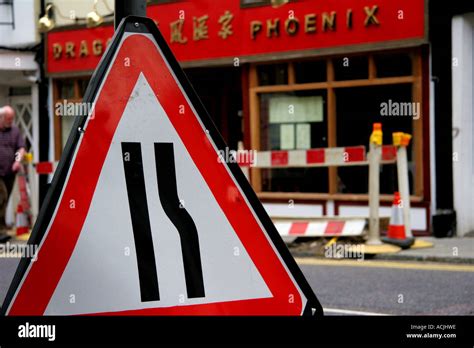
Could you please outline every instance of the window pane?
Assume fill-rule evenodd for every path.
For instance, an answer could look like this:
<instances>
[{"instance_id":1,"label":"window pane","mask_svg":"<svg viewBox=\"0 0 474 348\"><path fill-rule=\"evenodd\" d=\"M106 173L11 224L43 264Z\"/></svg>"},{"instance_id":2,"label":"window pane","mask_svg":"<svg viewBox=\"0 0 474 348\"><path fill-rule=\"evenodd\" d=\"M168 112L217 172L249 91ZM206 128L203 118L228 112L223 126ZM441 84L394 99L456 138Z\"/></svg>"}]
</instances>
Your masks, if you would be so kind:
<instances>
[{"instance_id":1,"label":"window pane","mask_svg":"<svg viewBox=\"0 0 474 348\"><path fill-rule=\"evenodd\" d=\"M60 94L59 99L73 99L75 98L74 91L74 79L65 79L59 81L59 88Z\"/></svg>"},{"instance_id":2,"label":"window pane","mask_svg":"<svg viewBox=\"0 0 474 348\"><path fill-rule=\"evenodd\" d=\"M406 76L412 74L412 64L410 54L406 53L401 53L397 54L382 54L374 56L376 67L377 73L377 77L385 77Z\"/></svg>"},{"instance_id":3,"label":"window pane","mask_svg":"<svg viewBox=\"0 0 474 348\"><path fill-rule=\"evenodd\" d=\"M19 96L30 95L31 93L31 87L27 86L29 87L10 87L9 92L9 96Z\"/></svg>"},{"instance_id":4,"label":"window pane","mask_svg":"<svg viewBox=\"0 0 474 348\"><path fill-rule=\"evenodd\" d=\"M327 147L326 90L317 91L301 91L289 93L270 93L261 95L260 101L261 119L261 151L276 150L289 150ZM324 168L285 168L283 169L268 169L262 170L262 191L285 192L328 192L328 170Z\"/></svg>"},{"instance_id":5,"label":"window pane","mask_svg":"<svg viewBox=\"0 0 474 348\"><path fill-rule=\"evenodd\" d=\"M278 85L287 84L288 82L287 64L273 64L269 65L263 65L257 66L258 77L258 81L259 85Z\"/></svg>"},{"instance_id":6,"label":"window pane","mask_svg":"<svg viewBox=\"0 0 474 348\"><path fill-rule=\"evenodd\" d=\"M396 115L396 112L390 112L391 115L382 116L382 108L386 105L389 110L396 111L394 105L403 106L411 105L411 84L395 85L367 87L345 88L337 89L336 93L337 107L337 143L338 147L364 145L368 148L368 143L373 123L378 122L382 123L383 135L383 145L392 145L392 132L404 132L413 134L413 116L407 115ZM368 166L361 167L355 166L353 167L338 167L338 184L340 193L368 193ZM390 194L397 190L397 175L395 163L381 166L380 183L380 192ZM410 185L410 191L413 192L414 165L410 145L408 153Z\"/></svg>"},{"instance_id":7,"label":"window pane","mask_svg":"<svg viewBox=\"0 0 474 348\"><path fill-rule=\"evenodd\" d=\"M67 141L72 128L74 123L75 117L67 116L63 116L65 117L61 117L60 122L61 120L61 135L62 147L63 149Z\"/></svg>"},{"instance_id":8,"label":"window pane","mask_svg":"<svg viewBox=\"0 0 474 348\"><path fill-rule=\"evenodd\" d=\"M368 79L368 58L365 56L351 56L347 57L341 57L333 60L335 75L335 80L345 80L364 79Z\"/></svg>"},{"instance_id":9,"label":"window pane","mask_svg":"<svg viewBox=\"0 0 474 348\"><path fill-rule=\"evenodd\" d=\"M84 97L85 92L89 83L89 79L79 79L78 82L79 86L80 98Z\"/></svg>"},{"instance_id":10,"label":"window pane","mask_svg":"<svg viewBox=\"0 0 474 348\"><path fill-rule=\"evenodd\" d=\"M296 83L325 82L327 80L326 61L318 61L298 62L294 62L295 76Z\"/></svg>"},{"instance_id":11,"label":"window pane","mask_svg":"<svg viewBox=\"0 0 474 348\"><path fill-rule=\"evenodd\" d=\"M262 169L262 192L290 192L313 193L328 193L328 168L283 168L281 169Z\"/></svg>"}]
</instances>

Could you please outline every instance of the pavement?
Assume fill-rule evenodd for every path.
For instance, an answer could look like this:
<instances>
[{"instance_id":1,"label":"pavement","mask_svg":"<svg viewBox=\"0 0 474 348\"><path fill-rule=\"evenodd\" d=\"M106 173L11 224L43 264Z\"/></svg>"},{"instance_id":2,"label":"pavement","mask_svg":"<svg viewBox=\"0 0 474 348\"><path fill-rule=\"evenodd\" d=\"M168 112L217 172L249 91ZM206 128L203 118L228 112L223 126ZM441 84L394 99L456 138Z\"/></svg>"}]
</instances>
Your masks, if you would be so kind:
<instances>
[{"instance_id":1,"label":"pavement","mask_svg":"<svg viewBox=\"0 0 474 348\"><path fill-rule=\"evenodd\" d=\"M410 249L402 250L397 253L389 254L379 254L374 256L375 259L394 260L426 261L441 262L474 264L474 238L470 237L458 238L459 237L445 238L424 237L419 239L433 244L433 247L416 249Z\"/></svg>"},{"instance_id":2,"label":"pavement","mask_svg":"<svg viewBox=\"0 0 474 348\"><path fill-rule=\"evenodd\" d=\"M409 261L425 261L449 263L474 264L474 237L468 237L437 238L431 237L417 237L416 239L432 246L421 248L412 248L392 253L386 253L364 256L367 258L382 260ZM293 243L288 243L289 249L295 257L308 257L325 258L325 248L330 239L316 239L305 241L300 240ZM334 244L351 244L361 246L365 241L361 239L360 240L344 238L336 239Z\"/></svg>"}]
</instances>

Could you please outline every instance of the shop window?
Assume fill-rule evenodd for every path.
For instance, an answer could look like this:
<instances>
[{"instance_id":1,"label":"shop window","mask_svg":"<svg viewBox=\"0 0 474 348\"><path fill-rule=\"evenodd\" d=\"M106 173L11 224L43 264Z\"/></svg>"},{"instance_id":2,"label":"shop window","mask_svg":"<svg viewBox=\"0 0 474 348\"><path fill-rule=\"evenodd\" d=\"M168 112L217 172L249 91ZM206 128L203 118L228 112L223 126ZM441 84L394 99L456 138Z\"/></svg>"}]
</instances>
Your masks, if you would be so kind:
<instances>
[{"instance_id":1,"label":"shop window","mask_svg":"<svg viewBox=\"0 0 474 348\"><path fill-rule=\"evenodd\" d=\"M73 126L74 122L74 118L72 117L62 117L61 120L61 146L63 148L65 147L69 134Z\"/></svg>"},{"instance_id":2,"label":"shop window","mask_svg":"<svg viewBox=\"0 0 474 348\"><path fill-rule=\"evenodd\" d=\"M259 82L250 88L250 142L251 148L262 151L354 146L365 145L367 150L373 123L378 122L382 123L384 135L383 144L392 144L392 132L399 131L412 134L414 138L408 150L410 191L414 195L419 197L423 194L422 153L422 99L421 69L422 59L420 50L408 49L404 51L377 53L339 57L255 66L250 72L250 80ZM278 192L309 193L301 197L311 199L327 199L328 194L336 199L347 194L350 199L366 199L368 191L368 166L352 166L351 167L317 168L252 169L251 183L259 195L266 198L288 198ZM381 166L381 194L391 195L397 188L397 176L395 163ZM410 105L416 114L395 115L390 112L396 109L396 104L400 108ZM295 114L289 113L292 107Z\"/></svg>"},{"instance_id":3,"label":"shop window","mask_svg":"<svg viewBox=\"0 0 474 348\"><path fill-rule=\"evenodd\" d=\"M380 54L374 56L377 74L377 77L388 77L403 76L407 76L412 74L412 59L410 55L405 53L394 53L390 54Z\"/></svg>"},{"instance_id":4,"label":"shop window","mask_svg":"<svg viewBox=\"0 0 474 348\"><path fill-rule=\"evenodd\" d=\"M383 86L348 88L338 89L336 93L337 107L337 147L364 145L368 147L368 135L371 131L372 124L378 122L382 124L383 134L383 144L392 144L392 133L398 131L413 134L413 118L409 115L392 115L381 116L381 106L385 103L392 105L408 105L411 101L412 87L408 84L399 84ZM368 193L368 167L338 167L338 193ZM383 165L381 169L380 182L380 194L392 194L397 190L397 173L395 165ZM413 169L412 154L408 151L409 168ZM410 177L416 174L410 169ZM413 192L413 181L409 190Z\"/></svg>"},{"instance_id":5,"label":"shop window","mask_svg":"<svg viewBox=\"0 0 474 348\"><path fill-rule=\"evenodd\" d=\"M327 143L327 133L325 105L326 94L325 91L299 91L291 93L270 93L262 95L261 100L261 150L284 150L307 149L318 147L324 147Z\"/></svg>"},{"instance_id":6,"label":"shop window","mask_svg":"<svg viewBox=\"0 0 474 348\"><path fill-rule=\"evenodd\" d=\"M301 83L322 82L326 81L327 76L326 61L319 60L321 61L314 61L296 62L294 63L295 77L295 83Z\"/></svg>"},{"instance_id":7,"label":"shop window","mask_svg":"<svg viewBox=\"0 0 474 348\"><path fill-rule=\"evenodd\" d=\"M261 150L303 150L327 146L327 131L325 103L326 97L326 91L297 91L290 93L270 93L262 95L260 101L261 119ZM320 180L327 176L327 168L290 168L288 169L271 169L262 171L263 188L268 191L289 192L327 192L327 180Z\"/></svg>"},{"instance_id":8,"label":"shop window","mask_svg":"<svg viewBox=\"0 0 474 348\"><path fill-rule=\"evenodd\" d=\"M74 99L75 97L74 80L60 80L62 81L58 81L59 87L60 92L59 99Z\"/></svg>"},{"instance_id":9,"label":"shop window","mask_svg":"<svg viewBox=\"0 0 474 348\"><path fill-rule=\"evenodd\" d=\"M259 85L283 85L288 83L288 73L287 64L273 64L269 65L261 65L257 67L258 73L258 77Z\"/></svg>"},{"instance_id":10,"label":"shop window","mask_svg":"<svg viewBox=\"0 0 474 348\"><path fill-rule=\"evenodd\" d=\"M54 80L54 91L53 93L54 103L53 107L54 117L55 147L55 156L56 160L59 160L76 118L73 116L56 115L56 105L66 103L77 103L81 102L88 84L89 82L89 78L72 78L70 79L58 79Z\"/></svg>"},{"instance_id":11,"label":"shop window","mask_svg":"<svg viewBox=\"0 0 474 348\"><path fill-rule=\"evenodd\" d=\"M80 95L83 97L85 94L85 92L89 83L89 79L80 79L79 81L78 79L79 91Z\"/></svg>"},{"instance_id":12,"label":"shop window","mask_svg":"<svg viewBox=\"0 0 474 348\"><path fill-rule=\"evenodd\" d=\"M345 80L368 79L368 56L349 56L347 57L341 57L333 60L335 76L335 80Z\"/></svg>"}]
</instances>

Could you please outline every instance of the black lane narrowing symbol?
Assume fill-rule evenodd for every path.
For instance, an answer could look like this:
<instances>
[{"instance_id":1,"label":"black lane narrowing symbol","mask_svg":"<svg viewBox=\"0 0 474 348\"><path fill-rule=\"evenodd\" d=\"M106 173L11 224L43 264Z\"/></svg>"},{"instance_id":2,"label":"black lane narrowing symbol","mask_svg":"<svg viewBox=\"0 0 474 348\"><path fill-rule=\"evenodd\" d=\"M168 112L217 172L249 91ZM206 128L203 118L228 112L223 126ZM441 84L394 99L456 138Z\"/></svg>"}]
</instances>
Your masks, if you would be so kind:
<instances>
[{"instance_id":1,"label":"black lane narrowing symbol","mask_svg":"<svg viewBox=\"0 0 474 348\"><path fill-rule=\"evenodd\" d=\"M180 236L186 284L188 298L204 297L204 288L198 236L197 230L193 220L189 214L180 203L177 192L177 188L173 144L171 143L155 143L154 146L156 168L160 201L166 214L176 228Z\"/></svg>"},{"instance_id":2,"label":"black lane narrowing symbol","mask_svg":"<svg viewBox=\"0 0 474 348\"><path fill-rule=\"evenodd\" d=\"M154 146L159 198L165 213L176 228L180 237L187 293L188 298L196 298L205 296L202 268L198 235L194 222L189 214L180 203L177 193L176 172L175 168L173 143L155 143ZM123 162L135 245L137 256L141 298L142 302L159 300L158 280L147 203L140 143L122 142L122 148Z\"/></svg>"},{"instance_id":3,"label":"black lane narrowing symbol","mask_svg":"<svg viewBox=\"0 0 474 348\"><path fill-rule=\"evenodd\" d=\"M137 257L141 298L141 302L154 301L160 300L156 266L151 231L147 202L140 143L122 143L122 148L124 168L127 192L131 216L132 227Z\"/></svg>"}]
</instances>

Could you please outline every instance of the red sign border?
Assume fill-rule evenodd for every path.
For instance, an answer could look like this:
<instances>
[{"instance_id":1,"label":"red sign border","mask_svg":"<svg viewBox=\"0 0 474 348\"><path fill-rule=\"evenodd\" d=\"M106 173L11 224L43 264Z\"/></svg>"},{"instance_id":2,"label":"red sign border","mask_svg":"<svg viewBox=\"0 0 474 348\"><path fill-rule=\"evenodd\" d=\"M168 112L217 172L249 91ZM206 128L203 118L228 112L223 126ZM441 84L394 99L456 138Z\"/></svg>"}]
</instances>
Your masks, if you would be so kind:
<instances>
[{"instance_id":1,"label":"red sign border","mask_svg":"<svg viewBox=\"0 0 474 348\"><path fill-rule=\"evenodd\" d=\"M102 166L118 122L129 98L118 98L119 104L114 113L103 103L98 102L95 108L105 108L101 112L109 117L107 126L88 127L85 135L82 130L87 121L87 117L78 117L54 177L52 185L41 211L28 244L37 245L43 242L36 261L31 266L28 258L22 259L9 289L2 311L11 315L42 315L60 279L79 237ZM238 228L242 242L274 296L270 298L227 302L222 309L222 303L118 312L112 314L167 315L208 315L220 310L232 315L277 315L322 314L322 308L313 292L237 164L229 163L227 176L219 173L202 174L231 223L248 224L249 230ZM197 126L204 133L198 120L202 121L217 149L225 149L225 144L166 43L151 19L136 17L127 17L121 24L114 36L112 44L102 59L86 92L85 102L108 97L116 94L118 86L112 81L111 74L119 79L123 74L120 69L131 69L137 79L142 71L141 67L123 67L124 50L132 63L134 54L140 57L154 56L151 62L162 68L161 75L145 73L151 86L158 95L169 115L173 114L174 101L178 100L188 106L188 112L193 113L191 105L197 110L193 119L194 127L180 117L169 117L199 169L206 161L217 159L210 157L214 151L208 137L196 137ZM225 180L232 180L232 176L242 190L245 196L238 195L233 207L223 205L225 192L220 192ZM118 46L126 32L152 34L163 54L164 60L153 45L154 55L149 53L153 42L142 35L132 35L124 40L123 46ZM249 202L258 219L242 219L235 212L246 208L251 213L244 199ZM129 96L136 80L128 79L131 83L122 85L121 95ZM196 156L198 142L207 141L208 154ZM80 163L88 168L86 178L81 173L74 175L76 165L81 168ZM66 203L72 197L79 200L73 213ZM68 228L68 233L61 232L61 226L68 226L72 216L78 223ZM306 299L306 306L302 309L302 300L291 276ZM86 137L95 140L105 136L105 145L94 141L85 142ZM287 290L294 294L294 304L289 300ZM167 78L168 88L157 88ZM257 226L263 234L250 234ZM172 71L184 91L180 90L173 77ZM98 158L90 162L90 156L95 153ZM81 139L81 152L75 152ZM277 262L280 267L266 269ZM159 82L149 76L160 76ZM127 45L131 46L128 52L122 48ZM113 59L115 63L107 73ZM88 185L83 184L85 179L90 181ZM258 220L265 228L258 227ZM44 237L49 226L48 238ZM283 268L285 264L290 274ZM235 204L241 204L237 210ZM104 87L98 92L103 82ZM191 103L186 103L187 96ZM258 252L253 244L258 245ZM276 256L278 252L282 261ZM34 285L42 284L41 288ZM168 87L174 83L174 88ZM265 231L270 241L265 237ZM98 313L107 315L113 313Z\"/></svg>"}]
</instances>

